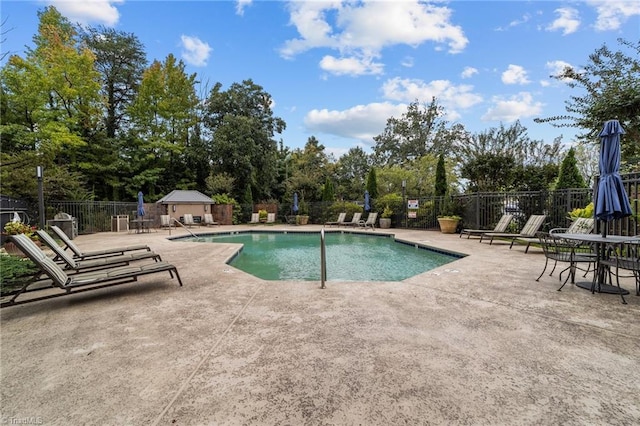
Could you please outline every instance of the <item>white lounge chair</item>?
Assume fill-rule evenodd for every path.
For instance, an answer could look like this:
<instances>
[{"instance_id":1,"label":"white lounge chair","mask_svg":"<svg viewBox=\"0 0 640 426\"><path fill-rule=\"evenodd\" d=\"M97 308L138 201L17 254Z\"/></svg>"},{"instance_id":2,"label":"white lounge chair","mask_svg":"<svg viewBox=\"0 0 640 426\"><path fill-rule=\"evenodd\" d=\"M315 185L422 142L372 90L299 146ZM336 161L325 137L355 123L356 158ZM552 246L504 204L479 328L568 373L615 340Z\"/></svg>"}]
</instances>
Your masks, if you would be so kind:
<instances>
[{"instance_id":1,"label":"white lounge chair","mask_svg":"<svg viewBox=\"0 0 640 426\"><path fill-rule=\"evenodd\" d=\"M187 213L183 215L184 225L189 227L190 228L196 224L195 222L192 214Z\"/></svg>"},{"instance_id":2,"label":"white lounge chair","mask_svg":"<svg viewBox=\"0 0 640 426\"><path fill-rule=\"evenodd\" d=\"M335 225L339 226L345 224L346 214L346 212L343 212L339 214L337 221L331 221L325 222L324 226L331 226Z\"/></svg>"},{"instance_id":3,"label":"white lounge chair","mask_svg":"<svg viewBox=\"0 0 640 426\"><path fill-rule=\"evenodd\" d=\"M376 223L378 213L376 212L369 213L369 214L366 220L367 221L361 220L359 222L359 226L366 228L369 227L373 230L375 229L375 221Z\"/></svg>"},{"instance_id":4,"label":"white lounge chair","mask_svg":"<svg viewBox=\"0 0 640 426\"><path fill-rule=\"evenodd\" d=\"M349 222L343 222L342 225L349 226L359 226L359 223L361 219L362 213L358 212L359 213L354 213L354 214L351 221Z\"/></svg>"},{"instance_id":5,"label":"white lounge chair","mask_svg":"<svg viewBox=\"0 0 640 426\"><path fill-rule=\"evenodd\" d=\"M214 221L213 216L211 213L204 215L204 220L202 223L202 225L206 226L213 225L220 225L218 222Z\"/></svg>"}]
</instances>

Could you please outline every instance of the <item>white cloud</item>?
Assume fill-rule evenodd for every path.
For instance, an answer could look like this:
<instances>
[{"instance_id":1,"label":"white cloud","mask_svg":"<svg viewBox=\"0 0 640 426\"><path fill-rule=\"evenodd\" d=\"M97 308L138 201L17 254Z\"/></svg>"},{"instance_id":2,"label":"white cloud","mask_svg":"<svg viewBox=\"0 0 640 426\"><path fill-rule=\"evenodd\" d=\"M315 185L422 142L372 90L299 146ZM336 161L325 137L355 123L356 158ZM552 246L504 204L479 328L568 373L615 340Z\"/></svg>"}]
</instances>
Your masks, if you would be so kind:
<instances>
[{"instance_id":1,"label":"white cloud","mask_svg":"<svg viewBox=\"0 0 640 426\"><path fill-rule=\"evenodd\" d=\"M344 58L336 58L327 54L320 62L320 68L333 74L340 75L357 75L372 74L374 75L383 73L384 65L380 63L373 62L373 58L358 58L354 57Z\"/></svg>"},{"instance_id":2,"label":"white cloud","mask_svg":"<svg viewBox=\"0 0 640 426\"><path fill-rule=\"evenodd\" d=\"M577 10L572 8L567 7L565 8L559 8L554 11L560 16L554 20L546 29L550 31L562 30L564 36L576 32L580 25L580 21L579 14Z\"/></svg>"},{"instance_id":3,"label":"white cloud","mask_svg":"<svg viewBox=\"0 0 640 426\"><path fill-rule=\"evenodd\" d=\"M497 31L504 31L508 29L508 28L512 28L526 23L530 20L531 16L528 14L524 14L521 19L517 20L514 20L509 23L506 28L502 27L497 28Z\"/></svg>"},{"instance_id":4,"label":"white cloud","mask_svg":"<svg viewBox=\"0 0 640 426\"><path fill-rule=\"evenodd\" d=\"M399 2L384 1L354 2L329 1L325 2L311 2L293 1L288 3L291 24L296 27L300 38L287 40L279 51L284 58L290 58L302 52L316 48L327 48L337 50L342 58L377 58L385 47L401 44L416 46L428 41L447 46L450 53L460 53L469 43L461 28L451 23L451 10L447 7L424 3L414 0L408 0Z\"/></svg>"},{"instance_id":5,"label":"white cloud","mask_svg":"<svg viewBox=\"0 0 640 426\"><path fill-rule=\"evenodd\" d=\"M616 30L630 17L640 15L640 3L636 0L625 0L621 1L613 0L604 1L600 0L588 0L587 3L595 8L598 13L598 16L594 25L595 29L599 31Z\"/></svg>"},{"instance_id":6,"label":"white cloud","mask_svg":"<svg viewBox=\"0 0 640 426\"><path fill-rule=\"evenodd\" d=\"M77 22L84 24L102 24L108 26L114 26L118 23L120 15L118 10L115 5L124 3L124 0L103 0L81 1L57 0L46 0L46 3L52 5L64 16L74 23Z\"/></svg>"},{"instance_id":7,"label":"white cloud","mask_svg":"<svg viewBox=\"0 0 640 426\"><path fill-rule=\"evenodd\" d=\"M523 85L530 83L527 77L527 72L522 66L510 64L507 70L503 72L501 78L503 83L508 85L519 84Z\"/></svg>"},{"instance_id":8,"label":"white cloud","mask_svg":"<svg viewBox=\"0 0 640 426\"><path fill-rule=\"evenodd\" d=\"M490 121L513 122L522 118L527 117L535 116L540 114L544 105L540 102L534 102L532 95L527 92L522 92L507 98L497 96L492 99L492 105L488 110L481 118L484 121Z\"/></svg>"},{"instance_id":9,"label":"white cloud","mask_svg":"<svg viewBox=\"0 0 640 426\"><path fill-rule=\"evenodd\" d=\"M411 102L417 99L422 102L430 102L433 97L437 98L439 104L449 110L466 109L482 102L482 97L473 92L473 85L460 85L456 86L447 80L434 80L428 83L418 79L403 79L396 77L385 82L382 87L383 94L386 99L407 102Z\"/></svg>"},{"instance_id":10,"label":"white cloud","mask_svg":"<svg viewBox=\"0 0 640 426\"><path fill-rule=\"evenodd\" d=\"M251 5L252 4L252 0L237 0L236 3L236 14L242 16L243 16L245 8Z\"/></svg>"},{"instance_id":11,"label":"white cloud","mask_svg":"<svg viewBox=\"0 0 640 426\"><path fill-rule=\"evenodd\" d=\"M342 111L336 110L320 109L322 110L315 109L308 112L304 119L305 126L311 131L334 135L342 137L358 139L370 145L373 141L373 137L379 135L384 129L388 118L392 117L399 117L406 112L407 105L403 104L394 104L387 102L382 103L373 103L365 105L358 105Z\"/></svg>"},{"instance_id":12,"label":"white cloud","mask_svg":"<svg viewBox=\"0 0 640 426\"><path fill-rule=\"evenodd\" d=\"M468 67L465 67L461 74L461 78L465 79L468 78L472 77L474 75L479 73L479 72L476 68L466 66Z\"/></svg>"},{"instance_id":13,"label":"white cloud","mask_svg":"<svg viewBox=\"0 0 640 426\"><path fill-rule=\"evenodd\" d=\"M412 68L414 65L414 58L410 56L408 56L404 58L401 63L402 66L408 68Z\"/></svg>"},{"instance_id":14,"label":"white cloud","mask_svg":"<svg viewBox=\"0 0 640 426\"><path fill-rule=\"evenodd\" d=\"M200 40L199 38L182 35L181 39L183 51L182 52L182 58L188 63L195 66L206 66L212 48L206 43Z\"/></svg>"}]
</instances>

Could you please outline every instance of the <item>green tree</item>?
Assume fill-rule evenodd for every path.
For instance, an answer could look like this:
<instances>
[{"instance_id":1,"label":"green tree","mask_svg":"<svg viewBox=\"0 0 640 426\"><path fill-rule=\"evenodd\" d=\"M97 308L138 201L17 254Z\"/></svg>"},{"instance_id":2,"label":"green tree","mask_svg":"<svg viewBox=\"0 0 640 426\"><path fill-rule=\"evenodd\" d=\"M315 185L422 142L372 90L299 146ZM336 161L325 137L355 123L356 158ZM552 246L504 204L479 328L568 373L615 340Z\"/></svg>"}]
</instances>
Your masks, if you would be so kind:
<instances>
[{"instance_id":1,"label":"green tree","mask_svg":"<svg viewBox=\"0 0 640 426\"><path fill-rule=\"evenodd\" d=\"M560 168L558 180L556 184L556 189L586 188L586 186L581 174L577 166L577 162L575 156L575 152L572 147L567 153L562 162Z\"/></svg>"},{"instance_id":2,"label":"green tree","mask_svg":"<svg viewBox=\"0 0 640 426\"><path fill-rule=\"evenodd\" d=\"M638 169L640 162L640 40L632 42L618 39L621 50L613 51L605 44L589 56L588 64L577 68L567 67L560 74L551 77L563 82L573 89L581 89L581 93L570 97L566 104L567 115L535 119L541 123L547 122L557 127L572 127L582 129L582 133L578 135L578 140L596 144L599 143L598 135L607 120L618 119L627 131L621 142L622 169Z\"/></svg>"},{"instance_id":3,"label":"green tree","mask_svg":"<svg viewBox=\"0 0 640 426\"><path fill-rule=\"evenodd\" d=\"M439 106L434 96L430 104L421 106L417 100L411 103L400 119L392 117L387 120L386 126L381 134L373 138L376 143L374 147L374 157L377 165L403 165L415 160L427 154L448 151L456 140L460 139L461 135L464 134L464 130L460 125L450 126L444 118L444 110Z\"/></svg>"},{"instance_id":4,"label":"green tree","mask_svg":"<svg viewBox=\"0 0 640 426\"><path fill-rule=\"evenodd\" d=\"M136 168L132 173L132 177L125 179L128 193L135 194L140 189L152 198L158 193L167 193L175 188L182 179L189 175L184 162L184 152L190 145L191 132L196 124L196 109L199 102L195 92L194 85L196 74L186 75L183 61L177 61L170 53L164 63L155 60L144 73L137 96L128 109L132 124L131 133L134 145L130 151L124 154Z\"/></svg>"},{"instance_id":5,"label":"green tree","mask_svg":"<svg viewBox=\"0 0 640 426\"><path fill-rule=\"evenodd\" d=\"M292 166L292 172L289 181L288 193L298 192L301 201L311 202L321 200L323 183L328 175L328 168L329 160L324 150L325 148L315 137L311 136L307 141L303 150L297 149L293 151L291 160Z\"/></svg>"},{"instance_id":6,"label":"green tree","mask_svg":"<svg viewBox=\"0 0 640 426\"><path fill-rule=\"evenodd\" d=\"M438 161L436 169L435 180L435 196L444 196L447 191L447 187L446 172L445 165L444 154L439 154Z\"/></svg>"},{"instance_id":7,"label":"green tree","mask_svg":"<svg viewBox=\"0 0 640 426\"><path fill-rule=\"evenodd\" d=\"M241 83L233 83L228 90L223 91L221 83L217 83L211 91L207 100L203 119L203 123L212 136L208 149L214 172L225 172L235 179L236 185L234 196L240 199L238 191L244 191L245 186L250 184L255 199L270 199L278 176L278 150L277 143L274 139L275 134L283 132L287 125L282 119L273 115L271 95L251 80L246 80Z\"/></svg>"},{"instance_id":8,"label":"green tree","mask_svg":"<svg viewBox=\"0 0 640 426\"><path fill-rule=\"evenodd\" d=\"M322 201L334 201L335 199L334 185L329 177L327 177L325 181L325 183L323 187L322 197Z\"/></svg>"},{"instance_id":9,"label":"green tree","mask_svg":"<svg viewBox=\"0 0 640 426\"><path fill-rule=\"evenodd\" d=\"M368 174L366 188L371 198L375 199L377 198L379 194L377 182L376 172L374 167L371 167Z\"/></svg>"},{"instance_id":10,"label":"green tree","mask_svg":"<svg viewBox=\"0 0 640 426\"><path fill-rule=\"evenodd\" d=\"M146 54L143 46L136 35L101 26L97 28L87 27L81 35L83 41L95 55L95 66L101 77L102 85L101 94L106 100L105 110L103 120L107 138L114 138L121 129L123 124L127 118L126 114L128 106L133 102L142 78L143 73L147 65Z\"/></svg>"},{"instance_id":11,"label":"green tree","mask_svg":"<svg viewBox=\"0 0 640 426\"><path fill-rule=\"evenodd\" d=\"M527 129L518 122L508 127L502 125L498 128L492 128L474 135L463 143L457 145L457 153L461 163L460 176L468 180L467 189L471 191L504 191L517 189L516 184L516 179L525 169L531 171L535 168L545 168L549 163L556 166L561 152L561 139L557 138L553 143L547 144L542 141L531 140L527 133ZM546 188L550 182L546 180L545 184ZM541 176L548 176L546 171Z\"/></svg>"},{"instance_id":12,"label":"green tree","mask_svg":"<svg viewBox=\"0 0 640 426\"><path fill-rule=\"evenodd\" d=\"M98 123L101 105L99 75L94 68L94 56L88 49L77 43L75 28L53 7L48 7L38 13L39 20L38 33L33 37L34 47L28 48L25 59L13 54L0 72L0 86L2 91L0 137L2 145L2 174L3 188L13 187L15 193L26 192L28 188L18 189L22 183L14 180L26 176L33 176L34 164L45 166L49 176L67 176L75 193L84 182L76 172L83 170L86 159L85 153L91 150Z\"/></svg>"},{"instance_id":13,"label":"green tree","mask_svg":"<svg viewBox=\"0 0 640 426\"><path fill-rule=\"evenodd\" d=\"M363 193L365 185L364 179L372 164L372 158L360 147L353 147L345 154L339 158L335 166L335 176L338 184L337 193L341 198L349 200L355 200Z\"/></svg>"}]
</instances>

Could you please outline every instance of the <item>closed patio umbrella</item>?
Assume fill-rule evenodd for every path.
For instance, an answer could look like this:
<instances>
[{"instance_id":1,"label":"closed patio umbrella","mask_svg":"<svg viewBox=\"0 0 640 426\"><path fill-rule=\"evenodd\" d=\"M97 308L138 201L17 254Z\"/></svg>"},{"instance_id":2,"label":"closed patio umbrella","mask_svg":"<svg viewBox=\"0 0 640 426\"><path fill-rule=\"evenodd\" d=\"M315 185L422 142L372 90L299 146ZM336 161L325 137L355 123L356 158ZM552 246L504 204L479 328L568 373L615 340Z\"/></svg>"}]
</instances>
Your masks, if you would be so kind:
<instances>
[{"instance_id":1,"label":"closed patio umbrella","mask_svg":"<svg viewBox=\"0 0 640 426\"><path fill-rule=\"evenodd\" d=\"M631 207L627 193L623 185L619 172L621 159L620 150L620 135L624 134L625 132L618 120L610 120L604 123L604 127L599 136L601 140L599 162L599 170L600 174L597 192L595 210L595 215L598 220L606 222L615 219L626 217L632 214ZM607 228L605 222L602 227L602 236L606 238Z\"/></svg>"},{"instance_id":2,"label":"closed patio umbrella","mask_svg":"<svg viewBox=\"0 0 640 426\"><path fill-rule=\"evenodd\" d=\"M137 215L141 217L145 216L146 213L144 207L144 203L143 194L140 190L138 193L138 198Z\"/></svg>"},{"instance_id":3,"label":"closed patio umbrella","mask_svg":"<svg viewBox=\"0 0 640 426\"><path fill-rule=\"evenodd\" d=\"M370 196L368 190L365 190L364 197L364 209L367 213L368 212L371 210L370 203Z\"/></svg>"},{"instance_id":4,"label":"closed patio umbrella","mask_svg":"<svg viewBox=\"0 0 640 426\"><path fill-rule=\"evenodd\" d=\"M298 196L297 192L295 192L293 198L293 206L292 208L293 212L297 214L298 210L299 210L298 201Z\"/></svg>"}]
</instances>

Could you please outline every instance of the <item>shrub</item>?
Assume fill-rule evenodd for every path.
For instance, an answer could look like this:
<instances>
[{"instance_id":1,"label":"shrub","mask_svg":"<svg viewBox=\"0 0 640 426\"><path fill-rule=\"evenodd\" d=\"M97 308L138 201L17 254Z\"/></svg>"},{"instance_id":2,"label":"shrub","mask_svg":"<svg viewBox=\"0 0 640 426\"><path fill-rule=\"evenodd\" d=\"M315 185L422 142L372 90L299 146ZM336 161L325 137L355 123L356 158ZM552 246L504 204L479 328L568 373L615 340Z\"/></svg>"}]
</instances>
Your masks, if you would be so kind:
<instances>
[{"instance_id":1,"label":"shrub","mask_svg":"<svg viewBox=\"0 0 640 426\"><path fill-rule=\"evenodd\" d=\"M585 207L583 208L576 208L569 212L569 219L574 220L578 218L590 218L594 217L594 203L592 202Z\"/></svg>"},{"instance_id":2,"label":"shrub","mask_svg":"<svg viewBox=\"0 0 640 426\"><path fill-rule=\"evenodd\" d=\"M21 287L32 275L39 270L31 260L7 254L3 249L0 253L0 294L4 294L10 291Z\"/></svg>"}]
</instances>

